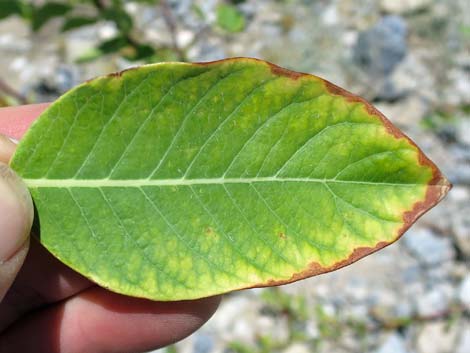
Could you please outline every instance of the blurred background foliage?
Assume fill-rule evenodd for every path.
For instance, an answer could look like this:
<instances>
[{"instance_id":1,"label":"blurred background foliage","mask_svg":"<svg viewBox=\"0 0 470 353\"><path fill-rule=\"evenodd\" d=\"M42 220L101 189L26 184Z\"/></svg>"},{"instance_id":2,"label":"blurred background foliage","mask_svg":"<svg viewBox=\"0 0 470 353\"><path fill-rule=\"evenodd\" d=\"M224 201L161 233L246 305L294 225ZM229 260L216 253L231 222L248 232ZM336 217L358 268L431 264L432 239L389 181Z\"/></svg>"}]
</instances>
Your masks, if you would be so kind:
<instances>
[{"instance_id":1,"label":"blurred background foliage","mask_svg":"<svg viewBox=\"0 0 470 353\"><path fill-rule=\"evenodd\" d=\"M86 0L52 1L38 2L23 0L1 0L0 5L0 20L9 16L17 15L29 23L32 32L40 31L43 26L56 17L62 21L58 32L62 33L101 22L110 22L115 26L116 34L110 38L98 43L94 49L77 58L77 62L84 62L97 59L102 56L115 53L131 61L138 61L149 62L175 60L186 61L186 52L194 43L190 42L183 47L179 46L175 38L176 24L171 7L166 0ZM139 39L139 31L132 17L126 9L126 3L147 5L159 7L163 18L172 36L172 43L168 45L156 45L148 41ZM210 26L203 26L202 30L219 30L229 33L241 32L245 26L245 17L236 6L245 0L232 0L218 4L216 11L216 21ZM201 21L205 22L205 13L197 4L193 4L191 10Z\"/></svg>"},{"instance_id":2,"label":"blurred background foliage","mask_svg":"<svg viewBox=\"0 0 470 353\"><path fill-rule=\"evenodd\" d=\"M216 315L203 329L184 341L160 351L170 353L467 353L470 344L470 171L470 0L87 0L0 0L0 106L52 101L72 87L89 78L141 64L164 61L209 61L235 56L258 57L295 70L316 74L370 100L413 139L438 164L454 185L453 190L441 204L426 215L397 243L343 270L279 288L244 291L227 295Z\"/></svg>"}]
</instances>

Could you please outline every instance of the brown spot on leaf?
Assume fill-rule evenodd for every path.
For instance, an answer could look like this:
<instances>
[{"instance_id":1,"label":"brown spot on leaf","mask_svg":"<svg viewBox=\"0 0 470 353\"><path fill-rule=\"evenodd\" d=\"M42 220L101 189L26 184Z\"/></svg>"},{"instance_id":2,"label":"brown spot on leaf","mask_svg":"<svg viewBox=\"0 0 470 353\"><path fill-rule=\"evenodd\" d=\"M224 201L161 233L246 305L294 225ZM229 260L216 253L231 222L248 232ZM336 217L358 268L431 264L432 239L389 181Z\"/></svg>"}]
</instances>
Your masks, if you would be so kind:
<instances>
[{"instance_id":1,"label":"brown spot on leaf","mask_svg":"<svg viewBox=\"0 0 470 353\"><path fill-rule=\"evenodd\" d=\"M207 227L205 231L206 235L207 235L211 236L215 234L214 230L210 227Z\"/></svg>"},{"instance_id":2,"label":"brown spot on leaf","mask_svg":"<svg viewBox=\"0 0 470 353\"><path fill-rule=\"evenodd\" d=\"M282 239L286 239L287 237L285 233L281 232L279 232L278 235L279 238Z\"/></svg>"}]
</instances>

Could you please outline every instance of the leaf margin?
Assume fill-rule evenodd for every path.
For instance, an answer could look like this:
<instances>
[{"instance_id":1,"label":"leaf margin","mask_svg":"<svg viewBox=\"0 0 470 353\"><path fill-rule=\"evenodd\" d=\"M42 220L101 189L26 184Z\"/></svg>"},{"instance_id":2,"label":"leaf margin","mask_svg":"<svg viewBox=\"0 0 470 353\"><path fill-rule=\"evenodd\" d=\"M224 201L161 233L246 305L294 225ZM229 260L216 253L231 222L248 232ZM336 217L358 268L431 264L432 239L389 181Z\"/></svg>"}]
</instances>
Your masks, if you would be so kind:
<instances>
[{"instance_id":1,"label":"leaf margin","mask_svg":"<svg viewBox=\"0 0 470 353\"><path fill-rule=\"evenodd\" d=\"M426 184L425 198L417 202L402 214L403 225L391 241L381 241L372 247L361 247L354 249L348 258L339 261L330 266L323 266L316 262L309 263L306 269L300 272L292 274L291 278L284 280L276 280L270 279L265 282L232 289L226 292L245 289L274 286L287 284L318 275L336 270L351 264L395 242L426 212L433 207L443 199L452 186L436 166L422 151L413 140L396 127L376 108L364 99L324 79L314 75L290 70L260 59L241 57L237 57L206 62L195 62L191 63L181 62L165 62L132 67L124 70L93 78L74 88L108 78L121 79L127 72L144 67L153 67L164 64L175 64L208 66L235 61L247 61L267 65L273 74L295 80L302 78L312 80L323 83L326 92L334 96L343 97L347 102L360 103L370 115L379 119L390 135L397 139L405 139L416 150L419 165L430 168L432 177ZM103 287L112 291L114 290L101 283Z\"/></svg>"}]
</instances>

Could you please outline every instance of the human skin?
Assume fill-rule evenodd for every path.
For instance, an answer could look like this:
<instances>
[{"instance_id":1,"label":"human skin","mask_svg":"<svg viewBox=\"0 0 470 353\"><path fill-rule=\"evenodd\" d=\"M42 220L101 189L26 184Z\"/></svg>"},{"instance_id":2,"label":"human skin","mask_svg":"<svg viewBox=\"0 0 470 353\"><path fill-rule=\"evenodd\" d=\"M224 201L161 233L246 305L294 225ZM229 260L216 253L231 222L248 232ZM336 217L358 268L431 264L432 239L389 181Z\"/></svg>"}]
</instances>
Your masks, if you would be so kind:
<instances>
[{"instance_id":1,"label":"human skin","mask_svg":"<svg viewBox=\"0 0 470 353\"><path fill-rule=\"evenodd\" d=\"M29 235L33 214L32 203L25 187L21 181L7 165L16 147L10 138L19 140L30 125L45 108L47 104L0 108L0 353L28 352L45 353L103 353L107 352L120 353L142 352L168 345L185 337L197 330L210 318L219 305L220 297L214 297L197 300L174 302L158 302L118 295L98 286L66 266L51 255L34 237Z\"/></svg>"}]
</instances>

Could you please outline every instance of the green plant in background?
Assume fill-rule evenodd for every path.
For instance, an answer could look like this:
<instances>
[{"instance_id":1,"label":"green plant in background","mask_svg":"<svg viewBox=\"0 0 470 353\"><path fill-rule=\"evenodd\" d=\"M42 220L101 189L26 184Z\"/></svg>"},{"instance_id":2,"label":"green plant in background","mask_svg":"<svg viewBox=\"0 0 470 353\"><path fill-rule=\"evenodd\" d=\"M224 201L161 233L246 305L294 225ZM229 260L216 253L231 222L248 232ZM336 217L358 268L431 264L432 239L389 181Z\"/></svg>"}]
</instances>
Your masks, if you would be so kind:
<instances>
[{"instance_id":1,"label":"green plant in background","mask_svg":"<svg viewBox=\"0 0 470 353\"><path fill-rule=\"evenodd\" d=\"M287 323L287 338L280 341L275 338L277 337L263 336L257 337L253 345L234 341L229 343L229 353L271 353L284 352L291 345L297 343L303 343L313 351L319 349L324 342L331 341L338 341L343 333L347 331L356 335L359 339L364 340L368 331L366 324L361 321L349 319L347 320L341 319L341 316L328 314L321 304L308 305L306 296L303 294L289 294L278 288L270 288L262 292L261 298L263 304L262 311L263 315L267 315L272 317L276 320L285 319ZM312 319L318 331L318 336L313 337L307 333L307 326L310 324Z\"/></svg>"},{"instance_id":2,"label":"green plant in background","mask_svg":"<svg viewBox=\"0 0 470 353\"><path fill-rule=\"evenodd\" d=\"M205 297L240 289L289 283L345 266L397 240L420 215L440 201L450 187L446 179L415 145L368 103L317 77L290 71L260 60L243 58L205 64L165 63L145 66L91 80L69 91L46 110L21 141L10 165L30 188L38 212L37 223L42 244L67 265L101 285L122 294L158 300L179 300ZM299 307L288 309L300 313Z\"/></svg>"},{"instance_id":3,"label":"green plant in background","mask_svg":"<svg viewBox=\"0 0 470 353\"><path fill-rule=\"evenodd\" d=\"M230 32L239 32L243 30L245 26L245 19L243 15L237 8L232 5L226 4L220 4L217 9L217 22L220 27Z\"/></svg>"},{"instance_id":4,"label":"green plant in background","mask_svg":"<svg viewBox=\"0 0 470 353\"><path fill-rule=\"evenodd\" d=\"M112 38L103 41L93 50L83 55L78 62L94 60L108 54L117 54L130 61L141 61L148 62L180 60L178 61L186 61L186 52L193 43L182 49L176 41L176 22L169 2L165 0L133 0L132 3L141 3L145 5L158 7L163 18L168 27L173 42L169 46L142 41L136 33L135 23L125 6L126 0L91 0L77 1L73 0L55 1L48 1L41 5L35 5L33 1L23 0L9 0L0 2L0 20L9 16L18 15L30 23L32 31L37 32L53 18L62 18L61 33L106 21L112 22L117 30L117 34ZM215 26L222 29L228 33L241 32L245 26L245 18L242 12L238 10L237 6L245 1L232 1L219 4L217 8L217 18ZM205 19L203 11L194 4L193 10L201 20Z\"/></svg>"},{"instance_id":5,"label":"green plant in background","mask_svg":"<svg viewBox=\"0 0 470 353\"><path fill-rule=\"evenodd\" d=\"M245 16L239 8L246 0L219 1L216 8L217 18L214 23L209 23L203 10L195 4L190 8L200 22L200 27L196 32L193 40L183 46L178 43L179 19L174 15L172 1L164 0L82 0L54 0L37 3L31 0L1 0L0 5L0 21L11 16L18 16L28 22L33 33L41 31L51 20L57 20L61 22L57 35L64 35L73 30L106 22L113 24L116 31L115 36L103 40L94 47L84 52L76 60L76 64L84 64L110 55L121 57L130 62L149 63L167 61L187 61L187 52L208 34L221 36L234 35L246 28L246 21ZM161 35L170 41L156 43L143 39L145 28L138 28L126 5L131 3L142 5L142 11L152 8L157 9L167 28L167 33ZM28 99L14 89L0 77L0 106L8 106L14 102L22 104L28 103Z\"/></svg>"}]
</instances>

